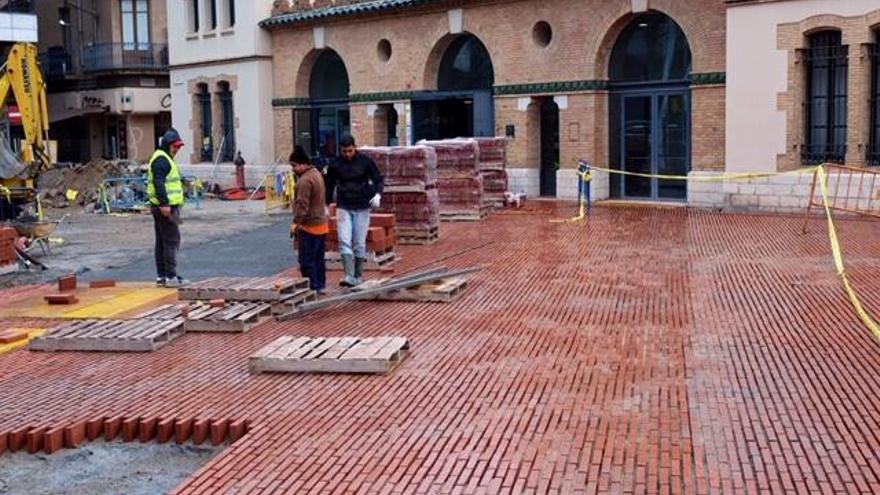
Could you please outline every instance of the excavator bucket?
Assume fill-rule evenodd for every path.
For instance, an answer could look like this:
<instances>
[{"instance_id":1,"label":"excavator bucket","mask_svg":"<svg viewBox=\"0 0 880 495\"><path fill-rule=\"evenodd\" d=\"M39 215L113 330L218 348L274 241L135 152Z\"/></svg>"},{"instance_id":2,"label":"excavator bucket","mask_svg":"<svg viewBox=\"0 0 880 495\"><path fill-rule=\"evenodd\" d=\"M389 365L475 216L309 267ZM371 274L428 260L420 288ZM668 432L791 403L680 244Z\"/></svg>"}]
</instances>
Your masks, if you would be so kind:
<instances>
[{"instance_id":1,"label":"excavator bucket","mask_svg":"<svg viewBox=\"0 0 880 495\"><path fill-rule=\"evenodd\" d=\"M18 157L11 149L5 137L0 133L0 179L22 178L27 169L27 165L20 161Z\"/></svg>"}]
</instances>

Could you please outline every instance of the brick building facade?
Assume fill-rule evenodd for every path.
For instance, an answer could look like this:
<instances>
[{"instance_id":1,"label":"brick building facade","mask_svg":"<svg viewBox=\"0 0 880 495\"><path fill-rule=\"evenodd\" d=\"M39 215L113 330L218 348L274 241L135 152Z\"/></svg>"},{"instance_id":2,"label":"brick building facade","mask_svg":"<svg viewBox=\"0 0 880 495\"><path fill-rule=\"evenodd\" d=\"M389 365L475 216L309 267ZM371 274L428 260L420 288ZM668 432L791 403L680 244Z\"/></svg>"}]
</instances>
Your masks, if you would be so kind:
<instances>
[{"instance_id":1,"label":"brick building facade","mask_svg":"<svg viewBox=\"0 0 880 495\"><path fill-rule=\"evenodd\" d=\"M330 134L351 131L362 145L403 144L462 128L444 129L444 111L451 120L474 119L466 131L508 136L512 188L534 195L573 197L577 162L581 157L598 166L642 172L709 176L731 171L789 170L805 165L794 142L804 135L805 76L797 62L808 34L822 27L850 26L842 37L860 44L873 41L871 0L848 2L841 12L828 12L828 3L817 0L535 0L402 0L281 2L276 0L272 17L260 23L273 37L273 112L276 154L283 155L299 142L317 154L334 152ZM593 196L673 200L708 206L731 205L730 185L722 183L677 185L664 180L595 176ZM850 77L863 82L852 90L862 105L849 101L850 113L860 119L858 128L851 127L845 147L862 150L868 145L868 94L871 69L866 45L850 51ZM796 82L771 93L752 93L748 82L769 68L738 61L733 75L728 54L746 55L751 49L781 58L771 72ZM786 135L787 142L772 154L772 163L739 136L762 133ZM740 18L759 20L779 18L770 27L773 38L749 37L748 19L730 33L729 26ZM345 80L345 87L325 99L314 91L331 83L315 73L334 74L333 81ZM773 108L766 122L747 123L749 106ZM742 85L734 103L728 98L731 76ZM729 154L744 155L761 158L731 165ZM491 69L490 76L479 79L480 56ZM458 87L454 75L466 83L473 75L474 87ZM735 112L737 133L731 133L729 112ZM735 206L760 206L755 196ZM328 53L335 60L332 71L327 73ZM788 49L788 61L775 55ZM460 48L475 40L469 52Z\"/></svg>"},{"instance_id":2,"label":"brick building facade","mask_svg":"<svg viewBox=\"0 0 880 495\"><path fill-rule=\"evenodd\" d=\"M579 158L608 167L611 136L611 95L616 91L608 74L614 47L621 34L648 19L670 19L683 33L691 59L679 85L688 113L683 138L691 149L685 167L697 170L721 170L724 162L724 61L725 5L723 0L640 0L552 0L548 1L441 1L325 3L287 5L276 1L275 16L263 23L273 36L276 148L279 154L294 145L295 121L306 124L308 117L297 118L297 112L312 105L310 89L314 64L323 52L333 50L343 62L349 79L348 104L352 134L363 144L388 144L387 135L396 131L400 143L412 142L414 138L451 136L412 135L420 127L411 121L421 101L444 89L439 86L444 56L462 37L473 36L486 48L493 72L491 96L493 118L489 133L508 136L512 186L536 195L540 190L542 164L547 182L555 182L556 190L545 188L545 194L570 197L576 185L574 173ZM548 136L559 143L541 146L542 117L559 117ZM388 116L396 114L397 128L389 129ZM547 148L558 148L557 156L548 160ZM607 179L596 184L609 196ZM558 168L554 178L545 174L548 167ZM640 89L660 89L663 82ZM554 109L541 112L549 101Z\"/></svg>"}]
</instances>

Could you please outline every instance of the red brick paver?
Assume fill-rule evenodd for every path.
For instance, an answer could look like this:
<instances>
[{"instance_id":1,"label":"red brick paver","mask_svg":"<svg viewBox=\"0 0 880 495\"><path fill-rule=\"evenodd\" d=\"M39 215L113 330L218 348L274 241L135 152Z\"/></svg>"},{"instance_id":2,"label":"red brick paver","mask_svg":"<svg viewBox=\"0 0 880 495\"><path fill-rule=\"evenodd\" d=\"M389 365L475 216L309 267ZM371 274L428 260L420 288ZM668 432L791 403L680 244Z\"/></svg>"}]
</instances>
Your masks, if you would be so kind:
<instances>
[{"instance_id":1,"label":"red brick paver","mask_svg":"<svg viewBox=\"0 0 880 495\"><path fill-rule=\"evenodd\" d=\"M803 237L796 217L730 215L682 210L598 209L586 224L550 224L546 219L572 211L536 204L549 211L504 213L479 224L445 225L440 245L403 248L405 270L463 250L444 262L452 268L486 263L487 269L472 279L466 296L452 304L356 303L318 312L297 321L267 324L242 335L189 334L155 353L143 355L16 352L0 356L0 435L30 429L48 431L86 422L86 436L98 417L120 429L139 426L138 437L168 440L174 431L204 442L241 437L178 489L179 493L537 493L880 492L880 346L852 313L833 271L823 224L817 220ZM411 339L413 354L389 376L249 375L246 356L284 333L317 336L398 334ZM880 229L876 222L840 221L841 237L853 280L871 314L880 315Z\"/></svg>"}]
</instances>

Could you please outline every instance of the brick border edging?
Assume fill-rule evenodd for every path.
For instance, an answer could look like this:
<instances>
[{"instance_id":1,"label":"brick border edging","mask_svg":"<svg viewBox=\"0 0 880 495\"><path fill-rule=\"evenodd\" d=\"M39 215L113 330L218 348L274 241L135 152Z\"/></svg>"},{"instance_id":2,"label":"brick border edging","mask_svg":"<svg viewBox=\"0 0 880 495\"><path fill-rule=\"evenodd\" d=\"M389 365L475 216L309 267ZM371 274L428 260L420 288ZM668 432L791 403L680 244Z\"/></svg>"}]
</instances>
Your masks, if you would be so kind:
<instances>
[{"instance_id":1,"label":"brick border edging","mask_svg":"<svg viewBox=\"0 0 880 495\"><path fill-rule=\"evenodd\" d=\"M182 444L189 440L198 445L210 440L212 445L217 446L227 441L230 445L246 435L251 428L251 421L247 419L213 419L194 417L183 418L155 416L136 416L116 415L68 422L63 424L28 426L0 432L0 456L8 450L13 453L26 448L29 454L34 454L42 450L48 455L64 448L75 448L87 441L93 441L103 436L105 440L110 441L120 437L126 442L132 442L138 439L142 443L153 441L164 444L173 438L177 444Z\"/></svg>"}]
</instances>

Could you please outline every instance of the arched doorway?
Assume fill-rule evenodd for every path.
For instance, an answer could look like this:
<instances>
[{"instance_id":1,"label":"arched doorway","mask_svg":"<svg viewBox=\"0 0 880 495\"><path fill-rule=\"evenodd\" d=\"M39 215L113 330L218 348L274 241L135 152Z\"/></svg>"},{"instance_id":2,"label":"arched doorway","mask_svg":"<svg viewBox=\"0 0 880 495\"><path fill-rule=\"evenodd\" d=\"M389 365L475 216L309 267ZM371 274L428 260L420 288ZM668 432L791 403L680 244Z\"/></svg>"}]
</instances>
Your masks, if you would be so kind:
<instances>
[{"instance_id":1,"label":"arched doorway","mask_svg":"<svg viewBox=\"0 0 880 495\"><path fill-rule=\"evenodd\" d=\"M620 34L612 51L609 69L611 95L610 108L611 167L638 174L686 175L690 168L690 100L689 77L691 69L691 52L683 30L669 17L656 11L636 16ZM613 197L658 200L685 200L687 192L685 181L612 174L611 193Z\"/></svg>"},{"instance_id":2,"label":"arched doorway","mask_svg":"<svg viewBox=\"0 0 880 495\"><path fill-rule=\"evenodd\" d=\"M494 68L488 51L482 42L473 34L464 34L456 37L450 42L443 53L437 74L437 90L423 93L413 98L413 132L415 140L424 139L441 139L458 137L489 136L494 135L494 103L493 99L494 77Z\"/></svg>"},{"instance_id":3,"label":"arched doorway","mask_svg":"<svg viewBox=\"0 0 880 495\"><path fill-rule=\"evenodd\" d=\"M309 84L310 110L309 115L311 134L310 142L312 155L320 159L328 159L338 154L340 137L351 132L350 125L349 93L350 89L349 77L343 61L337 53L330 49L323 49L312 68Z\"/></svg>"}]
</instances>

